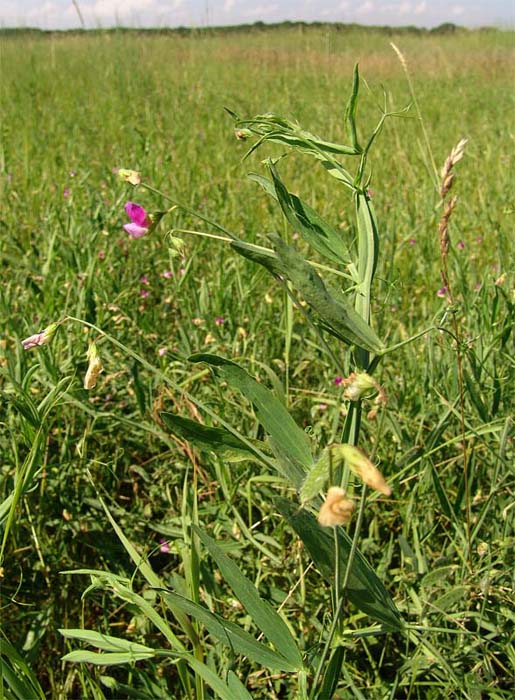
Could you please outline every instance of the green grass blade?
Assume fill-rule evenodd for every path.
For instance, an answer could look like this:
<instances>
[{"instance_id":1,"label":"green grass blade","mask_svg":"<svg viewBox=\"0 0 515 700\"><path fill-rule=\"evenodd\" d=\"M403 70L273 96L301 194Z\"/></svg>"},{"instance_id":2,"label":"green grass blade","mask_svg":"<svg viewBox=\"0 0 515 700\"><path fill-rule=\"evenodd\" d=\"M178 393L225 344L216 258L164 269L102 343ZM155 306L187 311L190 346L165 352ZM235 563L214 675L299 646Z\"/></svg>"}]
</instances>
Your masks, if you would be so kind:
<instances>
[{"instance_id":1,"label":"green grass blade","mask_svg":"<svg viewBox=\"0 0 515 700\"><path fill-rule=\"evenodd\" d=\"M6 638L0 639L0 681L2 684L1 692L6 684L11 692L20 700L44 700L45 695L35 674L12 644Z\"/></svg>"},{"instance_id":2,"label":"green grass blade","mask_svg":"<svg viewBox=\"0 0 515 700\"><path fill-rule=\"evenodd\" d=\"M295 641L286 624L270 604L260 597L255 585L245 577L237 566L222 550L211 537L197 527L194 529L220 569L222 576L232 588L234 594L245 608L256 625L265 636L295 669L303 668L302 658Z\"/></svg>"}]
</instances>

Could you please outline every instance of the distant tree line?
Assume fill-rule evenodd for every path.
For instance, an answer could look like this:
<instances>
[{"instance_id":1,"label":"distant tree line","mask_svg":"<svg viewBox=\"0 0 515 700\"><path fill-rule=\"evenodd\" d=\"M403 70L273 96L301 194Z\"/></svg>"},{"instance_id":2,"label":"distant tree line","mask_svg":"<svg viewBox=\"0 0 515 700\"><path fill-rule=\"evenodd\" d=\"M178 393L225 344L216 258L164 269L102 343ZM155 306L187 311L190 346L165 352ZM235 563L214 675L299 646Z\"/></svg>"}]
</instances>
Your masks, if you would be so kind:
<instances>
[{"instance_id":1,"label":"distant tree line","mask_svg":"<svg viewBox=\"0 0 515 700\"><path fill-rule=\"evenodd\" d=\"M260 21L251 24L229 25L225 26L189 27L132 28L120 26L107 28L83 29L78 28L66 30L48 30L30 27L0 28L0 36L8 37L31 36L101 34L112 34L135 33L141 35L176 35L180 36L221 35L245 33L247 34L289 29L303 32L319 29L344 33L358 32L366 32L380 34L388 36L393 34L426 35L450 35L458 33L467 33L471 31L497 31L492 27L481 27L475 30L469 30L453 23L447 22L430 29L413 26L388 26L362 25L355 23L286 21L279 23L267 23Z\"/></svg>"}]
</instances>

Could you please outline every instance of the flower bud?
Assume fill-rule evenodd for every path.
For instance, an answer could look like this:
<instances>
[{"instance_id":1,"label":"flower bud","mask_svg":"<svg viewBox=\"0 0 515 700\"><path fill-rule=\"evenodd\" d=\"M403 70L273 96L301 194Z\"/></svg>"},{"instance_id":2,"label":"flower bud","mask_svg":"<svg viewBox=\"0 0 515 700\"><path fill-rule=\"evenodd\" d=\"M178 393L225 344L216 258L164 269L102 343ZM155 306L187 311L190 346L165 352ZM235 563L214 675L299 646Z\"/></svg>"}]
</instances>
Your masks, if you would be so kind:
<instances>
[{"instance_id":1,"label":"flower bud","mask_svg":"<svg viewBox=\"0 0 515 700\"><path fill-rule=\"evenodd\" d=\"M350 499L346 497L346 492L342 488L333 486L328 489L326 499L322 505L319 512L318 519L319 524L325 527L331 527L348 523L352 516L355 506L354 502Z\"/></svg>"},{"instance_id":2,"label":"flower bud","mask_svg":"<svg viewBox=\"0 0 515 700\"><path fill-rule=\"evenodd\" d=\"M119 168L117 174L119 179L132 185L135 186L139 185L141 182L141 176L139 172L134 170Z\"/></svg>"},{"instance_id":3,"label":"flower bud","mask_svg":"<svg viewBox=\"0 0 515 700\"><path fill-rule=\"evenodd\" d=\"M350 470L359 477L364 483L387 496L391 495L392 491L380 472L360 449L348 444L340 445L340 451L344 458Z\"/></svg>"},{"instance_id":4,"label":"flower bud","mask_svg":"<svg viewBox=\"0 0 515 700\"><path fill-rule=\"evenodd\" d=\"M59 325L58 323L52 323L42 331L27 338L22 341L22 345L24 350L30 349L34 347L41 346L49 343L52 339L56 332Z\"/></svg>"},{"instance_id":5,"label":"flower bud","mask_svg":"<svg viewBox=\"0 0 515 700\"><path fill-rule=\"evenodd\" d=\"M95 388L98 376L103 369L102 363L95 343L91 343L88 349L87 356L88 362L89 362L86 374L84 380L84 389L89 390Z\"/></svg>"},{"instance_id":6,"label":"flower bud","mask_svg":"<svg viewBox=\"0 0 515 700\"><path fill-rule=\"evenodd\" d=\"M234 133L237 139L243 141L247 140L252 134L252 132L248 129L236 129Z\"/></svg>"}]
</instances>

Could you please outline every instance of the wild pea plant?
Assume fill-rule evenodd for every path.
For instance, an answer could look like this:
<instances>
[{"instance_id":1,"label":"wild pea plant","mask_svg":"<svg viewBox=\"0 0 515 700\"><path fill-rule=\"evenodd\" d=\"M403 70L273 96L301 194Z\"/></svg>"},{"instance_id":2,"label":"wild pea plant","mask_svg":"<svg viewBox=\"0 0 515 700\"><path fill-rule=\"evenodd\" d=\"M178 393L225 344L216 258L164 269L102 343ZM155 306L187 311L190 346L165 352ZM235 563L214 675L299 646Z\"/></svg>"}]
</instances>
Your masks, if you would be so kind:
<instances>
[{"instance_id":1,"label":"wild pea plant","mask_svg":"<svg viewBox=\"0 0 515 700\"><path fill-rule=\"evenodd\" d=\"M125 206L130 222L123 227L132 238L142 238L154 231L162 219L181 209L211 225L218 233L209 235L228 244L235 253L267 269L319 341L344 388L345 412L339 444L316 444L296 422L278 396L231 359L204 353L193 354L187 361L208 367L219 386L236 390L252 405L266 438L258 440L249 437L140 356L94 325L70 317L25 340L26 349L50 342L58 327L66 322L82 322L99 338L88 347L89 368L83 386L92 389L101 370L101 342L110 342L128 354L171 389L191 401L207 424L163 411L158 418L172 434L209 453L221 464L249 460L279 476L279 481L297 495L290 498L278 497L273 505L297 533L317 570L332 588L332 609L315 649L300 648L293 619L287 620L262 596L251 580L207 531L198 517L194 477L183 508L187 536L180 549L186 577L173 590L156 574L104 505L106 516L146 584L146 589L137 593L133 580L106 571L80 570L67 573L90 575L92 585L86 590L107 590L158 629L165 642L160 649L86 629L62 629L63 636L95 646L99 651L74 650L63 659L105 666L143 662L176 666L184 698L209 698L208 688L224 700L251 698L243 673L237 673L242 658L274 674L281 674L289 696L313 700L334 698L341 677L346 642L364 634L379 636L395 631L417 640L418 629L405 623L382 582L358 548L366 505L379 493L388 498L393 491L363 447L362 422L366 410L371 422L381 415L388 398L374 375L380 362L403 343L390 347L375 333L373 320L374 280L382 238L373 208L368 157L387 117L403 115L384 111L375 129L364 143L359 142L356 121L360 77L357 66L345 115L349 145L326 142L285 118L270 114L242 120L232 112L236 136L242 140L255 139L248 154L270 142L316 161L326 174L332 176L354 210L354 239L344 235L321 217L305 200L289 191L280 174L282 157L266 159L267 175L251 174L252 179L277 203L289 225L324 262L306 259L297 248L276 234L269 235L270 246L262 247L244 240L206 216L197 213L144 182L136 171L120 170L119 176L132 186L146 189L171 204L169 209L150 213L132 201ZM206 550L260 636L220 616L202 593L201 551ZM357 629L347 623L354 607L370 618L371 625ZM113 677L104 676L104 685L119 693L129 690ZM205 634L216 640L217 663L204 647ZM344 528L350 523L352 535Z\"/></svg>"}]
</instances>

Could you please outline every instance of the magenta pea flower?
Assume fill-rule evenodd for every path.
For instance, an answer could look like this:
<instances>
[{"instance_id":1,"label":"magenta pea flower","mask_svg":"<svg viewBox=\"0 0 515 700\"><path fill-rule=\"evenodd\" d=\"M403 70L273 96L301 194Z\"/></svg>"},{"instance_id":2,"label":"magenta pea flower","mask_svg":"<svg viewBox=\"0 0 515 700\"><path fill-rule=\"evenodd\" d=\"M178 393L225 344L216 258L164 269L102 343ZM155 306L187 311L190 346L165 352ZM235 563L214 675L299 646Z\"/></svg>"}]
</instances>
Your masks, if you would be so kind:
<instances>
[{"instance_id":1,"label":"magenta pea flower","mask_svg":"<svg viewBox=\"0 0 515 700\"><path fill-rule=\"evenodd\" d=\"M132 202L126 202L125 209L132 222L123 226L123 227L128 234L133 238L139 238L147 234L152 224L151 220L145 209L141 206Z\"/></svg>"},{"instance_id":2,"label":"magenta pea flower","mask_svg":"<svg viewBox=\"0 0 515 700\"><path fill-rule=\"evenodd\" d=\"M335 376L333 380L334 385L339 386L342 384L343 380L344 379L340 376Z\"/></svg>"},{"instance_id":3,"label":"magenta pea flower","mask_svg":"<svg viewBox=\"0 0 515 700\"><path fill-rule=\"evenodd\" d=\"M219 316L218 315L215 319L215 324L218 326L220 326L224 324L225 323L225 319L223 317Z\"/></svg>"},{"instance_id":4,"label":"magenta pea flower","mask_svg":"<svg viewBox=\"0 0 515 700\"><path fill-rule=\"evenodd\" d=\"M445 286L444 286L439 289L438 289L437 293L436 293L438 297L443 298L447 296L448 292L448 288Z\"/></svg>"},{"instance_id":5,"label":"magenta pea flower","mask_svg":"<svg viewBox=\"0 0 515 700\"><path fill-rule=\"evenodd\" d=\"M166 554L171 552L171 549L169 544L165 538L160 538L160 546L159 548L161 552Z\"/></svg>"}]
</instances>

